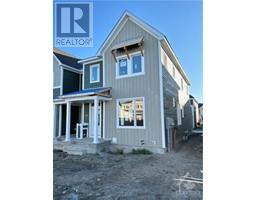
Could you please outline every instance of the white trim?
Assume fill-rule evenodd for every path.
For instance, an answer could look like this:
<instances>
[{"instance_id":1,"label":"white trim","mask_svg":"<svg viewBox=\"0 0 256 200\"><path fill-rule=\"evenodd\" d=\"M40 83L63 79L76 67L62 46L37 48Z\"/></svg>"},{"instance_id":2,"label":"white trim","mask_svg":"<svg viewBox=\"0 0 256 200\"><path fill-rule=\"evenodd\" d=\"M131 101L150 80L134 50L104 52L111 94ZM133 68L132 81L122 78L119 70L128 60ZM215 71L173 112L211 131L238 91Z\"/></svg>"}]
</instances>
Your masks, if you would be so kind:
<instances>
[{"instance_id":1,"label":"white trim","mask_svg":"<svg viewBox=\"0 0 256 200\"><path fill-rule=\"evenodd\" d=\"M105 54L103 54L102 66L103 76L103 82L102 80L103 84L103 86L104 88L106 84L105 79L105 61L104 63L105 58Z\"/></svg>"},{"instance_id":2,"label":"white trim","mask_svg":"<svg viewBox=\"0 0 256 200\"><path fill-rule=\"evenodd\" d=\"M145 75L144 57L141 53L140 51L136 51L136 52L129 54L130 58L129 60L127 56L127 55L118 56L117 58L116 67L116 79L119 79L131 77L143 75ZM141 56L141 70L142 70L141 72L133 73L132 72L133 67L132 58L134 56L136 56L139 55ZM121 60L122 59L127 59L127 74L125 75L119 75L119 60Z\"/></svg>"},{"instance_id":3,"label":"white trim","mask_svg":"<svg viewBox=\"0 0 256 200\"><path fill-rule=\"evenodd\" d=\"M102 62L103 59L101 57L101 59L93 61L83 63L83 65L87 66L85 65L89 66L87 65L97 64L101 62Z\"/></svg>"},{"instance_id":4,"label":"white trim","mask_svg":"<svg viewBox=\"0 0 256 200\"><path fill-rule=\"evenodd\" d=\"M158 51L159 67L159 83L160 89L159 87L160 95L159 93L160 97L160 110L161 124L162 140L162 147L165 148L166 148L165 139L165 135L164 118L164 105L162 104L164 104L163 100L164 102L163 95L163 83L162 70L161 53L161 45L159 40L158 43Z\"/></svg>"},{"instance_id":5,"label":"white trim","mask_svg":"<svg viewBox=\"0 0 256 200\"><path fill-rule=\"evenodd\" d=\"M53 89L57 89L61 88L61 85L57 86L54 86Z\"/></svg>"},{"instance_id":6,"label":"white trim","mask_svg":"<svg viewBox=\"0 0 256 200\"><path fill-rule=\"evenodd\" d=\"M164 35L160 32L146 23L144 22L140 19L129 12L127 11L125 11L112 30L103 43L98 50L97 53L98 56L103 53L104 53L104 50L107 49L112 42L115 37L121 30L128 20L129 19L133 22L137 24L139 26L144 30L153 36L158 39L163 39L164 37ZM120 27L118 26L121 25Z\"/></svg>"},{"instance_id":7,"label":"white trim","mask_svg":"<svg viewBox=\"0 0 256 200\"><path fill-rule=\"evenodd\" d=\"M100 82L100 64L93 64L95 65L90 65L90 83L96 83ZM92 72L93 68L97 68L97 80L92 80L92 74L93 76Z\"/></svg>"},{"instance_id":8,"label":"white trim","mask_svg":"<svg viewBox=\"0 0 256 200\"><path fill-rule=\"evenodd\" d=\"M65 139L66 137L65 141L70 141L70 134L71 118L71 102L67 102L66 105L66 135Z\"/></svg>"},{"instance_id":9,"label":"white trim","mask_svg":"<svg viewBox=\"0 0 256 200\"><path fill-rule=\"evenodd\" d=\"M105 130L105 120L106 122L105 117L106 117L105 114L106 106L105 108L106 104L105 106L106 102L104 100L103 102L103 138L104 140L106 136L105 133L106 135Z\"/></svg>"},{"instance_id":10,"label":"white trim","mask_svg":"<svg viewBox=\"0 0 256 200\"><path fill-rule=\"evenodd\" d=\"M63 74L64 76L63 70L64 70L62 66L61 69L61 82L60 95L63 95Z\"/></svg>"},{"instance_id":11,"label":"white trim","mask_svg":"<svg viewBox=\"0 0 256 200\"><path fill-rule=\"evenodd\" d=\"M60 65L62 64L55 54L53 52L53 56L57 61L59 66Z\"/></svg>"},{"instance_id":12,"label":"white trim","mask_svg":"<svg viewBox=\"0 0 256 200\"><path fill-rule=\"evenodd\" d=\"M93 63L102 61L103 59L103 58L96 56L95 56L91 58L88 58L78 61L78 63L82 63L86 65Z\"/></svg>"},{"instance_id":13,"label":"white trim","mask_svg":"<svg viewBox=\"0 0 256 200\"><path fill-rule=\"evenodd\" d=\"M75 73L80 74L82 73L82 70L79 70L70 66L63 64L59 65L64 68L64 69Z\"/></svg>"},{"instance_id":14,"label":"white trim","mask_svg":"<svg viewBox=\"0 0 256 200\"><path fill-rule=\"evenodd\" d=\"M85 88L84 86L85 82L85 64L83 64L83 68L82 79L82 90L86 89Z\"/></svg>"},{"instance_id":15,"label":"white trim","mask_svg":"<svg viewBox=\"0 0 256 200\"><path fill-rule=\"evenodd\" d=\"M58 133L58 137L61 137L62 121L62 106L63 105L59 104L59 124Z\"/></svg>"},{"instance_id":16,"label":"white trim","mask_svg":"<svg viewBox=\"0 0 256 200\"><path fill-rule=\"evenodd\" d=\"M145 129L146 127L146 122L145 105L145 97L133 97L129 98L124 98L116 99L116 128L119 129ZM126 101L129 100L133 101L134 111L134 126L120 126L119 123L119 102L122 101ZM143 126L137 126L136 123L136 103L135 105L137 99L142 99L143 103Z\"/></svg>"}]
</instances>

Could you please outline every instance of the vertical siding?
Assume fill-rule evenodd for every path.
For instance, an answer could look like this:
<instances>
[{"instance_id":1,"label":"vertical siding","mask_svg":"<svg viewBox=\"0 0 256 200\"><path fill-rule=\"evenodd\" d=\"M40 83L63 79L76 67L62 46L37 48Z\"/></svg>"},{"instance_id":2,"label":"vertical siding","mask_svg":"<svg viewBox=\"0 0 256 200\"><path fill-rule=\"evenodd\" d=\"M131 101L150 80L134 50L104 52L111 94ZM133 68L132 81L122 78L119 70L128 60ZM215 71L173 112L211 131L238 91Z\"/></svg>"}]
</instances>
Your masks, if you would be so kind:
<instances>
[{"instance_id":1,"label":"vertical siding","mask_svg":"<svg viewBox=\"0 0 256 200\"><path fill-rule=\"evenodd\" d=\"M163 65L163 80L164 102L164 116L173 118L175 121L176 126L177 124L177 105L176 103L176 108L173 108L172 103L172 99L174 96L180 106L180 108L184 107L184 117L182 117L182 124L178 126L178 129L176 138L178 139L182 138L183 135L186 130L190 131L192 128L192 116L190 104L189 99L189 95L187 92L186 87L188 87L187 83L185 81L171 60L167 55L163 49L161 49L161 58ZM181 88L181 79L183 79L183 91ZM173 68L175 68L175 78L173 75Z\"/></svg>"},{"instance_id":2,"label":"vertical siding","mask_svg":"<svg viewBox=\"0 0 256 200\"><path fill-rule=\"evenodd\" d=\"M106 138L117 137L117 144L136 145L140 146L140 140L145 140L145 146L162 148L161 120L160 115L160 93L159 89L160 85L159 76L159 62L158 41L151 35L130 20L128 20L124 26L105 53L104 57L105 67L105 79L106 86L111 86L113 89L112 94L113 100L106 103L106 125L105 123ZM133 38L139 37L144 35L144 53L145 75L119 79L116 79L116 64L111 54L111 47L116 44ZM145 97L145 129L117 129L117 118L116 114L117 110L116 105L116 100L122 98L131 98L134 97Z\"/></svg>"},{"instance_id":3,"label":"vertical siding","mask_svg":"<svg viewBox=\"0 0 256 200\"><path fill-rule=\"evenodd\" d=\"M57 88L53 89L53 99L57 99L60 94L60 88Z\"/></svg>"},{"instance_id":4,"label":"vertical siding","mask_svg":"<svg viewBox=\"0 0 256 200\"><path fill-rule=\"evenodd\" d=\"M102 62L97 62L89 65L85 65L84 70L84 87L85 89L90 88L102 87L103 85L103 69ZM90 83L90 65L94 65L96 64L100 64L100 81L96 83Z\"/></svg>"},{"instance_id":5,"label":"vertical siding","mask_svg":"<svg viewBox=\"0 0 256 200\"><path fill-rule=\"evenodd\" d=\"M61 78L59 77L61 77L61 73L60 66L59 66L57 61L55 57L53 57L53 86L56 87L54 86L58 86L62 85L60 83Z\"/></svg>"},{"instance_id":6,"label":"vertical siding","mask_svg":"<svg viewBox=\"0 0 256 200\"><path fill-rule=\"evenodd\" d=\"M78 91L79 89L79 77L80 75L76 73L66 70L63 70L63 94L69 93L71 92Z\"/></svg>"}]
</instances>

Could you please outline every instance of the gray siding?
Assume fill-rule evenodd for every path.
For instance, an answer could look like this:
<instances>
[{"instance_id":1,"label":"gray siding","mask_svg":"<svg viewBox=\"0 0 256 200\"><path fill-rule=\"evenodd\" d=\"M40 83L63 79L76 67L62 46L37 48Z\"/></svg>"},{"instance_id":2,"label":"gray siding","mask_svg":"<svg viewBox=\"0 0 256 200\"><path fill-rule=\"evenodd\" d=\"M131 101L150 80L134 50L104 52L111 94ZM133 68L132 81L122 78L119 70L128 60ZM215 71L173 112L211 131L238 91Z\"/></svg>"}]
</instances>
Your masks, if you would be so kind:
<instances>
[{"instance_id":1,"label":"gray siding","mask_svg":"<svg viewBox=\"0 0 256 200\"><path fill-rule=\"evenodd\" d=\"M57 88L53 89L53 99L59 98L58 97L60 94L60 88Z\"/></svg>"},{"instance_id":2,"label":"gray siding","mask_svg":"<svg viewBox=\"0 0 256 200\"><path fill-rule=\"evenodd\" d=\"M102 62L96 62L94 63L89 65L85 65L84 70L84 89L91 88L102 87L103 85L103 71ZM90 65L94 65L95 64L100 64L100 81L96 83L90 83Z\"/></svg>"},{"instance_id":3,"label":"gray siding","mask_svg":"<svg viewBox=\"0 0 256 200\"><path fill-rule=\"evenodd\" d=\"M78 91L79 89L79 74L66 70L63 70L63 94L69 93L71 92Z\"/></svg>"},{"instance_id":4,"label":"gray siding","mask_svg":"<svg viewBox=\"0 0 256 200\"><path fill-rule=\"evenodd\" d=\"M113 88L112 94L113 100L106 103L106 121L105 128L106 138L117 137L117 144L141 146L140 140L144 140L145 142L144 146L162 148L161 120L160 115L160 100L159 61L158 40L131 21L129 19L105 53L104 57L105 57L104 63L105 67L105 80L106 86L109 86ZM116 79L116 64L111 54L111 47L116 44L139 36L144 36L144 53L145 75L119 79ZM134 97L145 97L145 129L117 129L116 100L122 98L131 98Z\"/></svg>"},{"instance_id":5,"label":"gray siding","mask_svg":"<svg viewBox=\"0 0 256 200\"><path fill-rule=\"evenodd\" d=\"M61 83L60 79L61 81L61 69L60 69L61 67L59 66L57 61L55 57L53 59L53 84L54 88L55 86L59 86L61 85L60 81Z\"/></svg>"}]
</instances>

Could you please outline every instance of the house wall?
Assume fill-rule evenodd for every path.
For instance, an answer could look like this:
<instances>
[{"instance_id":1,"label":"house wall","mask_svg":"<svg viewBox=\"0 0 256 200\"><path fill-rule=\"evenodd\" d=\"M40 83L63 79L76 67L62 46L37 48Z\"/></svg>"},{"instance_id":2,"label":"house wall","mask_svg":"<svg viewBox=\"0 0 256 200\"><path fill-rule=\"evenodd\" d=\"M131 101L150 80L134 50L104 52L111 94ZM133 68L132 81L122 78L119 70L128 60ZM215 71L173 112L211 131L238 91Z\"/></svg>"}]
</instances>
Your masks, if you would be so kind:
<instances>
[{"instance_id":1,"label":"house wall","mask_svg":"<svg viewBox=\"0 0 256 200\"><path fill-rule=\"evenodd\" d=\"M184 78L178 70L171 58L168 56L163 48L161 48L161 61L163 65L163 85L164 107L164 112L165 120L167 116L174 119L177 129L177 133L176 137L177 141L181 140L183 135L184 135L184 131L192 131L192 113L189 100L189 87ZM176 106L174 109L172 102L174 97L176 100ZM181 116L181 124L178 123L178 117ZM183 116L181 113L181 108L185 114ZM182 87L182 81L183 83L183 90Z\"/></svg>"},{"instance_id":2,"label":"house wall","mask_svg":"<svg viewBox=\"0 0 256 200\"><path fill-rule=\"evenodd\" d=\"M63 94L66 94L71 92L78 91L79 89L79 75L80 74L76 73L63 69Z\"/></svg>"},{"instance_id":3,"label":"house wall","mask_svg":"<svg viewBox=\"0 0 256 200\"><path fill-rule=\"evenodd\" d=\"M133 22L128 20L114 40L106 50L104 54L105 82L105 86L112 87L112 96L113 100L109 102L106 102L106 106L105 121L106 119L105 130L106 138L116 137L118 144L142 147L141 142L143 139L145 143L143 147L162 148L161 118L160 111L160 97L159 62L159 55L158 40ZM116 64L111 52L111 47L114 45L129 39L136 38L136 37L144 36L144 58L145 74L143 75L119 79L116 79ZM116 105L117 99L126 98L131 98L134 97L144 97L145 111L145 129L125 128L117 128L117 110Z\"/></svg>"},{"instance_id":4,"label":"house wall","mask_svg":"<svg viewBox=\"0 0 256 200\"><path fill-rule=\"evenodd\" d=\"M60 88L54 88L53 91L53 99L57 99L60 94Z\"/></svg>"},{"instance_id":5,"label":"house wall","mask_svg":"<svg viewBox=\"0 0 256 200\"><path fill-rule=\"evenodd\" d=\"M90 65L85 65L84 68L84 73L83 71L84 77L83 79L84 83L84 89L91 88L95 88L104 86L103 85L103 71L102 60L101 62L97 62L89 64ZM95 65L96 64L100 64L100 81L96 83L90 83L90 67L91 65Z\"/></svg>"},{"instance_id":6,"label":"house wall","mask_svg":"<svg viewBox=\"0 0 256 200\"><path fill-rule=\"evenodd\" d=\"M54 57L53 58L53 85L54 87L62 85L61 84L61 71L60 67L61 68L58 63L57 59Z\"/></svg>"}]
</instances>

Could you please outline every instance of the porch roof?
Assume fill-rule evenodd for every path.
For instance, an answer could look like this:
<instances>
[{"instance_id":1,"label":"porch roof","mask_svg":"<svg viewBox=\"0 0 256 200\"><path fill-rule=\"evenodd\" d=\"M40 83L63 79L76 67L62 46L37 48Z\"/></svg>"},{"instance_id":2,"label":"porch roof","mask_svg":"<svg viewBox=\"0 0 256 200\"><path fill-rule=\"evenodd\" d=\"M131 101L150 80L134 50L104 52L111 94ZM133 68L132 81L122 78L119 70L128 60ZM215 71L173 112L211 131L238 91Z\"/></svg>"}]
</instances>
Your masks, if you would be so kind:
<instances>
[{"instance_id":1,"label":"porch roof","mask_svg":"<svg viewBox=\"0 0 256 200\"><path fill-rule=\"evenodd\" d=\"M112 90L112 88L110 87L101 87L97 88L91 88L77 91L69 93L68 93L64 95L59 96L60 99L64 99L68 98L77 97L94 96L101 96L109 98L111 98Z\"/></svg>"}]
</instances>

